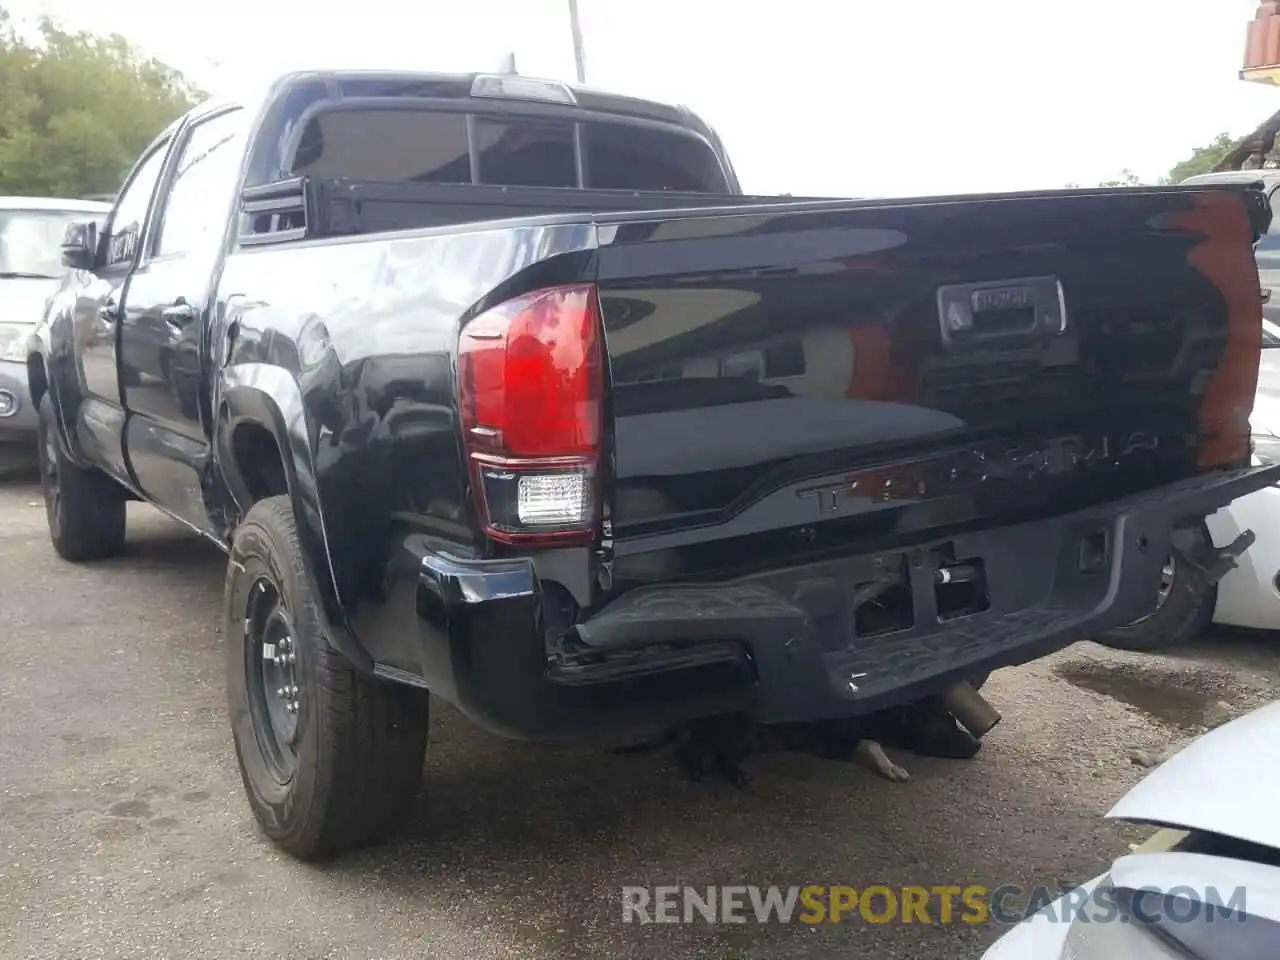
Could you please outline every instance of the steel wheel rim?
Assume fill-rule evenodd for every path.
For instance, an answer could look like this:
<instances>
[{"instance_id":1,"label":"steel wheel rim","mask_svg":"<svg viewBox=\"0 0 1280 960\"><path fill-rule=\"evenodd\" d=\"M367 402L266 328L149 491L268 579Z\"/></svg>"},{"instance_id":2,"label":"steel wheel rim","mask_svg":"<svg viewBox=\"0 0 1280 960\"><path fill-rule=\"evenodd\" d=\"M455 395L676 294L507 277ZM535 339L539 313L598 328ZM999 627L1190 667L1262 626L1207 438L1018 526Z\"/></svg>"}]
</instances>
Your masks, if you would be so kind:
<instances>
[{"instance_id":1,"label":"steel wheel rim","mask_svg":"<svg viewBox=\"0 0 1280 960\"><path fill-rule=\"evenodd\" d=\"M1139 623L1144 622L1155 616L1167 602L1172 592L1176 574L1176 562L1171 554L1166 560L1162 568L1160 582L1157 594L1157 604L1154 611L1134 622Z\"/></svg>"},{"instance_id":2,"label":"steel wheel rim","mask_svg":"<svg viewBox=\"0 0 1280 960\"><path fill-rule=\"evenodd\" d=\"M296 636L291 617L280 590L267 576L259 576L250 589L245 616L245 662L250 711L260 750L273 777L281 784L289 783L296 770L301 711L301 686L298 681Z\"/></svg>"}]
</instances>

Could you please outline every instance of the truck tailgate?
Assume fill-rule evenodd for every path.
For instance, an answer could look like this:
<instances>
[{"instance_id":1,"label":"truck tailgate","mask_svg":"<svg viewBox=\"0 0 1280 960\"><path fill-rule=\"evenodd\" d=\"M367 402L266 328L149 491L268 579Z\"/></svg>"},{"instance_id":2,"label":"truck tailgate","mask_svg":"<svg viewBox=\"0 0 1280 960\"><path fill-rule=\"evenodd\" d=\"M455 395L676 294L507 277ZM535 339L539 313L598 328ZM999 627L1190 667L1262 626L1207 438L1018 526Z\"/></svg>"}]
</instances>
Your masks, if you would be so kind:
<instances>
[{"instance_id":1,"label":"truck tailgate","mask_svg":"<svg viewBox=\"0 0 1280 960\"><path fill-rule=\"evenodd\" d=\"M598 279L609 363L612 476L606 497L606 530L623 580L641 581L717 573L860 545L876 549L952 529L1081 509L1219 468L1246 464L1261 333L1261 302L1251 245L1269 213L1259 194L1239 189L1155 188L910 201L808 204L785 209L674 211L601 217Z\"/></svg>"}]
</instances>

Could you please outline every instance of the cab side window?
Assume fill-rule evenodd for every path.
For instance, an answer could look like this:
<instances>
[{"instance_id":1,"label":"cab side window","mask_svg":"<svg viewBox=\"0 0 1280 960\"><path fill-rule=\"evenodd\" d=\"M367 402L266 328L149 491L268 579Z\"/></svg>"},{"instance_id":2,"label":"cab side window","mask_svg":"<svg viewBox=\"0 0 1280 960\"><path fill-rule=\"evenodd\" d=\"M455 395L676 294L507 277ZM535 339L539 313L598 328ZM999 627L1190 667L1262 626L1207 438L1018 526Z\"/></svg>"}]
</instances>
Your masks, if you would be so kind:
<instances>
[{"instance_id":1,"label":"cab side window","mask_svg":"<svg viewBox=\"0 0 1280 960\"><path fill-rule=\"evenodd\" d=\"M179 256L204 247L221 239L231 192L239 175L244 129L244 111L238 108L203 121L193 127L182 147L150 246L150 254L155 257Z\"/></svg>"},{"instance_id":2,"label":"cab side window","mask_svg":"<svg viewBox=\"0 0 1280 960\"><path fill-rule=\"evenodd\" d=\"M161 172L168 146L167 142L156 147L140 164L134 176L121 193L115 209L112 214L106 244L105 267L109 268L132 263L135 258L150 206Z\"/></svg>"}]
</instances>

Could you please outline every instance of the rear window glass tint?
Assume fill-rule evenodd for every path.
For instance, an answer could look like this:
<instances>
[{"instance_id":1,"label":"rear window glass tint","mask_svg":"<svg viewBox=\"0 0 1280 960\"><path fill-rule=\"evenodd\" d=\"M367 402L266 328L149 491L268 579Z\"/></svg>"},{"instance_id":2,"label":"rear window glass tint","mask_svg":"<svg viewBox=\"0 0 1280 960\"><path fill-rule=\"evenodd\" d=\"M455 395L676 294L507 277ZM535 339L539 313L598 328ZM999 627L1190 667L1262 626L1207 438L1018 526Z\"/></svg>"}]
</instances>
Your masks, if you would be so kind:
<instances>
[{"instance_id":1,"label":"rear window glass tint","mask_svg":"<svg viewBox=\"0 0 1280 960\"><path fill-rule=\"evenodd\" d=\"M291 173L323 179L347 179L389 183L465 184L472 182L466 114L397 109L362 109L324 112L309 121L299 142ZM680 133L621 123L589 121L583 125L585 187L593 189L727 193L727 186L714 151L701 139ZM474 130L480 183L501 186L574 188L578 181L573 123L514 116L476 116Z\"/></svg>"},{"instance_id":2,"label":"rear window glass tint","mask_svg":"<svg viewBox=\"0 0 1280 960\"><path fill-rule=\"evenodd\" d=\"M326 179L346 178L378 182L471 183L466 116L460 113L433 113L404 110L359 110L322 113L309 122L301 138L292 173Z\"/></svg>"},{"instance_id":3,"label":"rear window glass tint","mask_svg":"<svg viewBox=\"0 0 1280 960\"><path fill-rule=\"evenodd\" d=\"M612 123L587 123L585 127L586 187L597 189L725 193L726 185L715 155L708 145L695 137L637 126Z\"/></svg>"},{"instance_id":4,"label":"rear window glass tint","mask_svg":"<svg viewBox=\"0 0 1280 960\"><path fill-rule=\"evenodd\" d=\"M571 187L578 185L573 126L567 124L558 124L519 119L500 119L476 117L476 134L480 183L506 186Z\"/></svg>"}]
</instances>

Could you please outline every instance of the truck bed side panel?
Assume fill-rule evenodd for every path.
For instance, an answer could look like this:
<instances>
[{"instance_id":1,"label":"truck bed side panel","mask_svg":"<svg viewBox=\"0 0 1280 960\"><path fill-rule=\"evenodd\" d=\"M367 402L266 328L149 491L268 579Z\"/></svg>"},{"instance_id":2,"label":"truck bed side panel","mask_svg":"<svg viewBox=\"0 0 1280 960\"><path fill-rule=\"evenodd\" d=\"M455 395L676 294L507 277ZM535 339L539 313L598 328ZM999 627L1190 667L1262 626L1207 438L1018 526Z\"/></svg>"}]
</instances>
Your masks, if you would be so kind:
<instances>
[{"instance_id":1,"label":"truck bed side panel","mask_svg":"<svg viewBox=\"0 0 1280 960\"><path fill-rule=\"evenodd\" d=\"M468 312L510 295L532 265L538 274L529 283L575 282L592 270L593 230L589 225L512 227L262 248L230 255L218 292L225 311L213 335L213 355L227 358L220 389L265 381L236 375L263 363L284 369L297 386L298 402L276 398L284 416L301 407L290 426L294 448L308 452L296 466L297 481L312 492L300 502L317 504L318 515L299 514L322 555L312 558L317 576L332 569L335 590L346 615L380 606L393 529L409 529L460 556L476 552L458 430L453 363L459 325ZM396 661L358 631L377 660Z\"/></svg>"}]
</instances>

